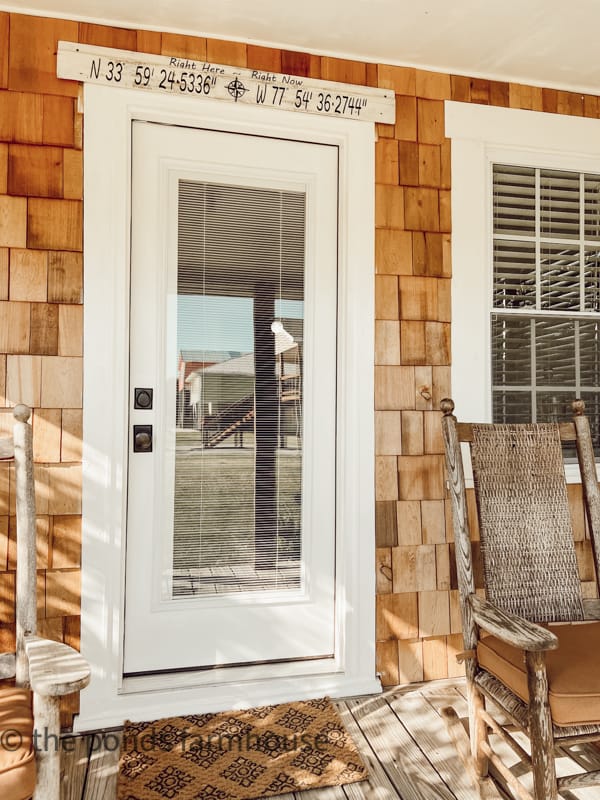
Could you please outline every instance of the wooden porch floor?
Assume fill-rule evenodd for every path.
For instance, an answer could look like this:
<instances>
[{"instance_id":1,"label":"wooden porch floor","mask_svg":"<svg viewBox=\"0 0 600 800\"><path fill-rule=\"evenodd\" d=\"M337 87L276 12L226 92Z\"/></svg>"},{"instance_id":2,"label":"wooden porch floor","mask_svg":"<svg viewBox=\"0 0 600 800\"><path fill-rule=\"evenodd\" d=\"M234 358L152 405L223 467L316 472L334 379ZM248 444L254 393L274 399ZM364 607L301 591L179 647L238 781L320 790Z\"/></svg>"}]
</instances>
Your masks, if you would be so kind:
<instances>
[{"instance_id":1,"label":"wooden porch floor","mask_svg":"<svg viewBox=\"0 0 600 800\"><path fill-rule=\"evenodd\" d=\"M478 796L469 781L447 734L438 709L451 704L463 720L467 714L463 682L457 679L395 688L380 695L335 701L337 708L369 768L370 780L341 787L320 789L279 796L279 800L421 800L477 800ZM104 747L90 735L74 738L72 752L63 753L63 782L61 800L115 800L120 731L105 732ZM600 751L589 746L559 760L559 775L582 771L582 766L600 768ZM564 800L600 800L600 787L563 793ZM510 796L503 793L498 795L499 800Z\"/></svg>"}]
</instances>

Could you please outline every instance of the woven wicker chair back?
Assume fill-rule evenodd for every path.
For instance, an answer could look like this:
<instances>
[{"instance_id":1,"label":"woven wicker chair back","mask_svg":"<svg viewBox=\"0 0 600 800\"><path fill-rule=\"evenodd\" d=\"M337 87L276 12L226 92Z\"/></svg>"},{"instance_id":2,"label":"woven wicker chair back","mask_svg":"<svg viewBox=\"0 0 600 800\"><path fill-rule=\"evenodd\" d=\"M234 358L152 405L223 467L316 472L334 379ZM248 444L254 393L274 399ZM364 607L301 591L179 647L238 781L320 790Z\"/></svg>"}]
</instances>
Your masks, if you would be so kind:
<instances>
[{"instance_id":1,"label":"woven wicker chair back","mask_svg":"<svg viewBox=\"0 0 600 800\"><path fill-rule=\"evenodd\" d=\"M473 440L471 450L475 490L478 507L486 596L502 609L538 622L583 620L583 608L566 486L562 450L558 426L550 424L508 425L483 425L473 425Z\"/></svg>"}]
</instances>

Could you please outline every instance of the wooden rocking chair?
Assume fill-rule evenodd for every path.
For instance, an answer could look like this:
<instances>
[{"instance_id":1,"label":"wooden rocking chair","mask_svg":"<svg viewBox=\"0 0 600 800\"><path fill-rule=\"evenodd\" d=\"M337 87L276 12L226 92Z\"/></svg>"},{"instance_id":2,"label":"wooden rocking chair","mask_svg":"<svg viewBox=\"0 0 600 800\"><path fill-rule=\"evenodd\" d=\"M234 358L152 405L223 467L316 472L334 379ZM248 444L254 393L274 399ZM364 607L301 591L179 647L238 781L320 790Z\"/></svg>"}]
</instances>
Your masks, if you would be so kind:
<instances>
[{"instance_id":1,"label":"wooden rocking chair","mask_svg":"<svg viewBox=\"0 0 600 800\"><path fill-rule=\"evenodd\" d=\"M16 653L0 655L0 679L15 678L15 687L0 689L0 797L4 800L25 800L33 795L34 800L60 800L60 731L59 698L84 688L90 680L90 668L78 652L64 644L39 638L36 633L36 519L31 426L28 422L31 411L26 406L18 405L14 410L13 438L0 439L0 459L14 459L16 491L17 552L16 583Z\"/></svg>"},{"instance_id":2,"label":"wooden rocking chair","mask_svg":"<svg viewBox=\"0 0 600 800\"><path fill-rule=\"evenodd\" d=\"M600 739L600 620L600 605L599 601L582 598L571 525L561 444L576 444L596 572L599 576L600 536L600 498L590 431L582 400L573 402L573 423L522 425L459 424L453 415L454 401L441 400L447 468L453 513L456 559L464 638L470 742L452 707L441 710L451 736L482 798L499 796L488 775L488 766L518 800L555 800L562 791L600 785L600 770L556 778L555 749ZM461 441L470 445L483 563L486 599L476 595L467 509ZM494 734L510 747L533 775L533 796L490 746L490 734ZM485 708L488 699L512 721L512 727L500 722ZM511 733L515 728L530 737L530 755Z\"/></svg>"}]
</instances>

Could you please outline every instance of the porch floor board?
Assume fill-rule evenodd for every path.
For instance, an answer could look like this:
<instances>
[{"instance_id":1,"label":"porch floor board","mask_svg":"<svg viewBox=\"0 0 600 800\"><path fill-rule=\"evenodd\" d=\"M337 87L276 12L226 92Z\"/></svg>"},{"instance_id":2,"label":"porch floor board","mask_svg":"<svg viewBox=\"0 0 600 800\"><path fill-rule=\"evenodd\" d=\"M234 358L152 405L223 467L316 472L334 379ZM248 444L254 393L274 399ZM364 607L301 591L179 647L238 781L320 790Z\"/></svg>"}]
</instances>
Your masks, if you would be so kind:
<instances>
[{"instance_id":1,"label":"porch floor board","mask_svg":"<svg viewBox=\"0 0 600 800\"><path fill-rule=\"evenodd\" d=\"M335 701L335 705L369 768L370 778L364 782L277 796L279 800L478 800L478 795L468 779L439 714L439 708L452 704L463 721L467 715L463 680L454 679L392 688L379 695ZM63 778L61 800L116 800L120 731L111 731L102 736L87 735L75 737L73 747L62 755ZM579 747L572 760L566 753L557 766L561 775L578 772L593 765L600 769L600 751L592 747ZM563 793L564 800L600 800L600 787ZM494 746L509 762L513 751L506 753L494 737ZM503 792L498 795L499 800L510 797Z\"/></svg>"}]
</instances>

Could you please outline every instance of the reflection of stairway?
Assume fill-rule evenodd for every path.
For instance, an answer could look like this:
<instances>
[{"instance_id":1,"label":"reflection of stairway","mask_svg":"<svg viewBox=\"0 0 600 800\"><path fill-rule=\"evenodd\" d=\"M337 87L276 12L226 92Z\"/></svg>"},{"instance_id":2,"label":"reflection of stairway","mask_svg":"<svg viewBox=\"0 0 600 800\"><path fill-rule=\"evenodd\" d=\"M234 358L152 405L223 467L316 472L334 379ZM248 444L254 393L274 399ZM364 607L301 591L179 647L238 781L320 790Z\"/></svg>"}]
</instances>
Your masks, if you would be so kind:
<instances>
[{"instance_id":1,"label":"reflection of stairway","mask_svg":"<svg viewBox=\"0 0 600 800\"><path fill-rule=\"evenodd\" d=\"M210 448L216 446L230 436L249 428L249 424L254 418L254 395L252 394L244 397L224 409L216 415L210 418L205 425L204 446Z\"/></svg>"}]
</instances>

